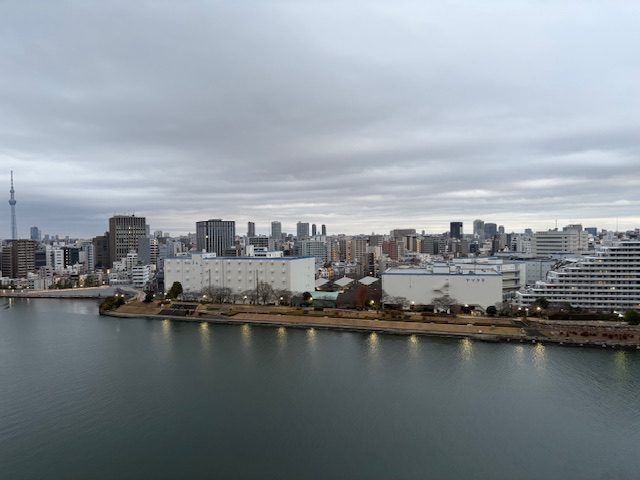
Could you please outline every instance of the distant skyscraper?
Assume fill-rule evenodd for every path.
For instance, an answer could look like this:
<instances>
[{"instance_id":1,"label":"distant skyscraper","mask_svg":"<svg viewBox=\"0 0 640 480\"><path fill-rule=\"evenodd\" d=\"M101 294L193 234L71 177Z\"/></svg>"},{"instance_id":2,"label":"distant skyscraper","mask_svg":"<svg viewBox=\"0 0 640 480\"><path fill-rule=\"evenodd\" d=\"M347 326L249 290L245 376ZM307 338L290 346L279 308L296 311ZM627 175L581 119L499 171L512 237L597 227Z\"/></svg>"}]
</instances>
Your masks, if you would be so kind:
<instances>
[{"instance_id":1,"label":"distant skyscraper","mask_svg":"<svg viewBox=\"0 0 640 480\"><path fill-rule=\"evenodd\" d=\"M498 228L498 233L500 234L504 234L505 232L505 227L503 225L499 225Z\"/></svg>"},{"instance_id":2,"label":"distant skyscraper","mask_svg":"<svg viewBox=\"0 0 640 480\"><path fill-rule=\"evenodd\" d=\"M327 225L323 224L321 226L321 234L322 236L326 236L327 234L326 226Z\"/></svg>"},{"instance_id":3,"label":"distant skyscraper","mask_svg":"<svg viewBox=\"0 0 640 480\"><path fill-rule=\"evenodd\" d=\"M485 223L484 227L485 237L489 238L493 238L493 236L497 233L498 233L497 229L497 225L494 223Z\"/></svg>"},{"instance_id":4,"label":"distant skyscraper","mask_svg":"<svg viewBox=\"0 0 640 480\"><path fill-rule=\"evenodd\" d=\"M277 221L272 221L271 224L271 237L277 240L281 240L282 236L282 231L281 222Z\"/></svg>"},{"instance_id":5,"label":"distant skyscraper","mask_svg":"<svg viewBox=\"0 0 640 480\"><path fill-rule=\"evenodd\" d=\"M313 224L312 225L312 231L311 235L315 237L317 233L317 228L315 223Z\"/></svg>"},{"instance_id":6,"label":"distant skyscraper","mask_svg":"<svg viewBox=\"0 0 640 480\"><path fill-rule=\"evenodd\" d=\"M132 251L138 253L138 246L140 237L145 238L147 233L145 217L137 217L133 215L117 215L109 219L109 260L112 266L114 262L119 261L123 258L126 258L128 253Z\"/></svg>"},{"instance_id":7,"label":"distant skyscraper","mask_svg":"<svg viewBox=\"0 0 640 480\"><path fill-rule=\"evenodd\" d=\"M300 240L304 239L309 237L309 223L298 222L297 225L297 239Z\"/></svg>"},{"instance_id":8,"label":"distant skyscraper","mask_svg":"<svg viewBox=\"0 0 640 480\"><path fill-rule=\"evenodd\" d=\"M235 221L224 221L220 219L213 219L205 221L196 222L196 249L200 252L215 252L219 256L223 256L226 249L235 246Z\"/></svg>"},{"instance_id":9,"label":"distant skyscraper","mask_svg":"<svg viewBox=\"0 0 640 480\"><path fill-rule=\"evenodd\" d=\"M473 232L474 236L476 236L480 239L484 239L485 234L484 231L484 226L485 224L483 220L478 219L473 222Z\"/></svg>"},{"instance_id":10,"label":"distant skyscraper","mask_svg":"<svg viewBox=\"0 0 640 480\"><path fill-rule=\"evenodd\" d=\"M36 226L32 226L30 229L30 239L33 240L40 242L41 238L41 233L40 229Z\"/></svg>"},{"instance_id":11,"label":"distant skyscraper","mask_svg":"<svg viewBox=\"0 0 640 480\"><path fill-rule=\"evenodd\" d=\"M13 171L11 171L11 179L10 198L9 203L11 207L11 239L18 239L17 226L16 216L15 211L16 200L15 199L15 192L13 184Z\"/></svg>"},{"instance_id":12,"label":"distant skyscraper","mask_svg":"<svg viewBox=\"0 0 640 480\"><path fill-rule=\"evenodd\" d=\"M450 222L450 236L451 238L462 239L463 237L463 222Z\"/></svg>"},{"instance_id":13,"label":"distant skyscraper","mask_svg":"<svg viewBox=\"0 0 640 480\"><path fill-rule=\"evenodd\" d=\"M255 223L253 222L248 222L247 232L247 236L250 237L254 237L256 236L255 229Z\"/></svg>"}]
</instances>

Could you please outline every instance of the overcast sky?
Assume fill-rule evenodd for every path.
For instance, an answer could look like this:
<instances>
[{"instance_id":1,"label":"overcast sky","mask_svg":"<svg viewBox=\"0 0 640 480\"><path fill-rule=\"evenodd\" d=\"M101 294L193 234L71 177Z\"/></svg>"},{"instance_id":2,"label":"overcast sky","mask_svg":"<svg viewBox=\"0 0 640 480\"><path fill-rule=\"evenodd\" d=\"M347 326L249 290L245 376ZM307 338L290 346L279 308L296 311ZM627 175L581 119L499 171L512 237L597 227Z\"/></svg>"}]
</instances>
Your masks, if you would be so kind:
<instances>
[{"instance_id":1,"label":"overcast sky","mask_svg":"<svg viewBox=\"0 0 640 480\"><path fill-rule=\"evenodd\" d=\"M0 237L10 237L10 170L14 171L19 236L28 237L30 225L38 225L44 233L88 237L103 234L113 213L145 216L150 227L176 234L195 231L195 222L212 218L235 220L237 233L246 233L246 221L255 221L258 233L267 233L270 221L281 220L284 231L294 231L297 220L326 225L329 233L386 233L396 227L436 232L448 231L450 221L464 221L464 232L471 232L474 218L505 225L506 231L538 230L573 223L621 230L640 226L640 3L627 1L422 1L418 2L238 1L60 2L22 0L0 2L0 182L5 208L0 220Z\"/></svg>"}]
</instances>

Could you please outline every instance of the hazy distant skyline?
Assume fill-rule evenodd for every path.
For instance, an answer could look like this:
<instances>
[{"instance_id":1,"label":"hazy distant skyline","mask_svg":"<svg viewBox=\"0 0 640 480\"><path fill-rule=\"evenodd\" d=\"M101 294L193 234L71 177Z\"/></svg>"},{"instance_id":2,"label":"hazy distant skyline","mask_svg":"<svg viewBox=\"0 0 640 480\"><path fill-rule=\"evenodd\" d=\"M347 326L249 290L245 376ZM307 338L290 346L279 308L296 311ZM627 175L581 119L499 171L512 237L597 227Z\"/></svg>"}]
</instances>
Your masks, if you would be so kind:
<instances>
[{"instance_id":1,"label":"hazy distant skyline","mask_svg":"<svg viewBox=\"0 0 640 480\"><path fill-rule=\"evenodd\" d=\"M207 2L203 1L119 2L62 2L6 1L0 7L0 191L0 238L10 237L10 170L14 171L19 236L26 238L33 224L50 234L90 237L104 233L111 215L135 213L146 218L152 229L179 234L195 231L195 222L215 218L235 220L237 233L245 233L247 220L255 222L257 233L268 233L271 220L282 221L283 231L294 232L297 221L327 225L329 234L386 233L395 228L414 228L432 233L448 231L450 221L462 221L468 234L475 218L504 225L506 231L541 230L570 223L624 230L640 226L640 58L636 52L640 39L640 4L629 2L538 2L515 2Z\"/></svg>"}]
</instances>

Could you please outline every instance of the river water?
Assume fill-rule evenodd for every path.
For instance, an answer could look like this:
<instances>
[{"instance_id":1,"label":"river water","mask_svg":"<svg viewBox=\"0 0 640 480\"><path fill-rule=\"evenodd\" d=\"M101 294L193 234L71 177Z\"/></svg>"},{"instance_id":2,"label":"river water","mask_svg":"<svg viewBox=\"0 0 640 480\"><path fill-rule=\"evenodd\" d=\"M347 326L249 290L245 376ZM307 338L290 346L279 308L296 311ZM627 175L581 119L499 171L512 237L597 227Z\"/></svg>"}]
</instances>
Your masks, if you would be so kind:
<instances>
[{"instance_id":1,"label":"river water","mask_svg":"<svg viewBox=\"0 0 640 480\"><path fill-rule=\"evenodd\" d=\"M472 341L280 328L195 324L153 320L100 317L92 300L20 300L0 306L0 479L70 478L95 479L259 478L288 479L566 479L640 479L640 352L521 344L488 344Z\"/></svg>"}]
</instances>

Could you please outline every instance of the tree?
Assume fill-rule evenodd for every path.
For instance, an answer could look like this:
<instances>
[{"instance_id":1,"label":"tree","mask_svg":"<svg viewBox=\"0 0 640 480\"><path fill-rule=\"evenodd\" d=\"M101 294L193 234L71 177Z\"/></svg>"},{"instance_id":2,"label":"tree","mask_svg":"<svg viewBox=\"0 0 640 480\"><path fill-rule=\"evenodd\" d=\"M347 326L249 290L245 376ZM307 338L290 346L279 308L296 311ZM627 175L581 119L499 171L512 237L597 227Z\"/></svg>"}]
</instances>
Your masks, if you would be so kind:
<instances>
[{"instance_id":1,"label":"tree","mask_svg":"<svg viewBox=\"0 0 640 480\"><path fill-rule=\"evenodd\" d=\"M389 297L389 303L395 305L401 309L406 309L409 305L409 301L406 297L400 296Z\"/></svg>"},{"instance_id":2,"label":"tree","mask_svg":"<svg viewBox=\"0 0 640 480\"><path fill-rule=\"evenodd\" d=\"M547 309L549 306L549 301L544 297L538 297L535 303L543 309Z\"/></svg>"},{"instance_id":3,"label":"tree","mask_svg":"<svg viewBox=\"0 0 640 480\"><path fill-rule=\"evenodd\" d=\"M364 308L366 302L367 294L367 287L364 285L360 285L358 288L356 299L356 307L360 310Z\"/></svg>"},{"instance_id":4,"label":"tree","mask_svg":"<svg viewBox=\"0 0 640 480\"><path fill-rule=\"evenodd\" d=\"M303 296L303 302L306 306L310 306L312 304L313 300L312 294L308 292L304 292L302 298Z\"/></svg>"},{"instance_id":5,"label":"tree","mask_svg":"<svg viewBox=\"0 0 640 480\"><path fill-rule=\"evenodd\" d=\"M496 315L497 314L497 310L496 306L492 305L491 305L487 307L486 312L488 316L492 317Z\"/></svg>"},{"instance_id":6,"label":"tree","mask_svg":"<svg viewBox=\"0 0 640 480\"><path fill-rule=\"evenodd\" d=\"M179 295L183 293L183 288L180 282L176 281L172 284L172 285L167 294L167 296L171 299L176 299Z\"/></svg>"},{"instance_id":7,"label":"tree","mask_svg":"<svg viewBox=\"0 0 640 480\"><path fill-rule=\"evenodd\" d=\"M149 291L145 292L145 299L142 301L145 303L149 303L153 301L154 296L153 292Z\"/></svg>"},{"instance_id":8,"label":"tree","mask_svg":"<svg viewBox=\"0 0 640 480\"><path fill-rule=\"evenodd\" d=\"M263 281L259 281L257 288L257 297L263 304L267 304L273 298L274 294L274 290L272 286L268 283Z\"/></svg>"},{"instance_id":9,"label":"tree","mask_svg":"<svg viewBox=\"0 0 640 480\"><path fill-rule=\"evenodd\" d=\"M432 303L435 311L450 313L452 306L458 303L456 299L447 294L443 295L432 299Z\"/></svg>"},{"instance_id":10,"label":"tree","mask_svg":"<svg viewBox=\"0 0 640 480\"><path fill-rule=\"evenodd\" d=\"M640 324L640 313L636 310L627 310L623 316L624 320L625 321L631 325L636 325Z\"/></svg>"},{"instance_id":11,"label":"tree","mask_svg":"<svg viewBox=\"0 0 640 480\"><path fill-rule=\"evenodd\" d=\"M286 289L275 289L274 292L274 297L278 300L281 305L290 305L292 300L293 294L290 290Z\"/></svg>"}]
</instances>

